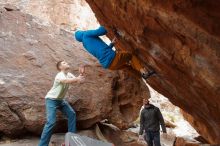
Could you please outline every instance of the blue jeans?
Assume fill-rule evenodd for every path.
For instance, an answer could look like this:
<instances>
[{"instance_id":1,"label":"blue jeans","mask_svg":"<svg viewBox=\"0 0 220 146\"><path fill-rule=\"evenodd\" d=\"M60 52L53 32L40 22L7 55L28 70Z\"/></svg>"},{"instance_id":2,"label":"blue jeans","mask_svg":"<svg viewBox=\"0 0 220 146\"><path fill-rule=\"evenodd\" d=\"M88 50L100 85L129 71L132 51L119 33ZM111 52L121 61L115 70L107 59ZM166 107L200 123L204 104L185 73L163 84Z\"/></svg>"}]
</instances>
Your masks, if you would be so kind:
<instances>
[{"instance_id":1,"label":"blue jeans","mask_svg":"<svg viewBox=\"0 0 220 146\"><path fill-rule=\"evenodd\" d=\"M145 136L145 138L144 136L146 143L147 141L148 146L153 146L153 142L154 144L154 146L161 146L160 141L160 132L158 131L154 132L156 131L146 131Z\"/></svg>"},{"instance_id":2,"label":"blue jeans","mask_svg":"<svg viewBox=\"0 0 220 146\"><path fill-rule=\"evenodd\" d=\"M44 127L43 132L42 132L40 141L38 146L48 146L50 141L50 139L52 135L53 129L56 123L56 112L58 108L68 119L68 132L72 132L75 133L76 131L76 114L74 110L72 108L67 101L63 100L58 100L46 99L46 107L47 121Z\"/></svg>"}]
</instances>

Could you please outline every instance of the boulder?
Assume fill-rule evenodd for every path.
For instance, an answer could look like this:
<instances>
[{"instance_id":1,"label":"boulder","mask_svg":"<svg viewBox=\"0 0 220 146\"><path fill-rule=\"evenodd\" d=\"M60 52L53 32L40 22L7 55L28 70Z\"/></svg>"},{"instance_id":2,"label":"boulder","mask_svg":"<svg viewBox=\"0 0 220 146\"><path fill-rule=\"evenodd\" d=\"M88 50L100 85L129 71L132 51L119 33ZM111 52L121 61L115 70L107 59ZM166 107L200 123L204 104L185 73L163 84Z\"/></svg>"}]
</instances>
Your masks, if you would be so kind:
<instances>
[{"instance_id":1,"label":"boulder","mask_svg":"<svg viewBox=\"0 0 220 146\"><path fill-rule=\"evenodd\" d=\"M14 5L22 11L22 12L30 14L37 17L41 19L46 23L51 22L57 25L66 30L74 30L78 28L85 29L97 27L98 25L97 19L95 18L94 13L92 13L91 9L85 0L40 0L34 1L14 0L1 0L0 3L5 5L10 4ZM8 9L12 9L11 5Z\"/></svg>"},{"instance_id":2,"label":"boulder","mask_svg":"<svg viewBox=\"0 0 220 146\"><path fill-rule=\"evenodd\" d=\"M166 1L150 0L146 1L140 0L97 0L86 0L89 4L94 12L99 22L107 28L109 32L109 37L118 36L118 40L115 46L119 49L129 51L138 56L148 69L154 69L158 75L148 80L148 83L157 91L167 97L175 105L179 107L192 116L197 125L193 124L194 128L206 139L213 144L220 143L220 99L220 80L219 76L220 72L220 32L219 28L220 24L220 4L218 0L172 0Z\"/></svg>"},{"instance_id":3,"label":"boulder","mask_svg":"<svg viewBox=\"0 0 220 146\"><path fill-rule=\"evenodd\" d=\"M40 134L46 119L45 110L45 102L44 98L47 92L52 86L54 78L57 73L55 65L58 60L65 60L71 64L71 72L78 76L78 67L81 65L86 65L86 79L85 83L79 84L73 84L69 90L66 98L77 112L77 123L79 129L83 129L88 128L101 120L106 119L121 128L126 128L137 118L142 102L142 97L149 97L149 91L141 80L132 75L122 71L111 71L103 69L96 60L92 57L83 49L81 45L75 42L71 33L62 30L52 24L45 24L40 20L30 15L22 13L18 10L10 9L10 11L2 6L0 14L0 98L1 102L0 107L0 133L9 136L21 136L23 132L30 132L34 134ZM64 117L59 113L57 119L58 119L56 131L62 132L66 131L66 122Z\"/></svg>"},{"instance_id":4,"label":"boulder","mask_svg":"<svg viewBox=\"0 0 220 146\"><path fill-rule=\"evenodd\" d=\"M144 146L147 144L143 141L139 142L138 139L138 134L136 133L130 132L132 131L120 130L113 129L110 127L105 125L101 125L100 123L99 127L100 125L100 131L101 131L103 136L107 139L107 141L111 142L116 146Z\"/></svg>"},{"instance_id":5,"label":"boulder","mask_svg":"<svg viewBox=\"0 0 220 146\"><path fill-rule=\"evenodd\" d=\"M177 137L175 141L175 142L174 146L200 146L201 144L197 142L188 141L183 138Z\"/></svg>"}]
</instances>

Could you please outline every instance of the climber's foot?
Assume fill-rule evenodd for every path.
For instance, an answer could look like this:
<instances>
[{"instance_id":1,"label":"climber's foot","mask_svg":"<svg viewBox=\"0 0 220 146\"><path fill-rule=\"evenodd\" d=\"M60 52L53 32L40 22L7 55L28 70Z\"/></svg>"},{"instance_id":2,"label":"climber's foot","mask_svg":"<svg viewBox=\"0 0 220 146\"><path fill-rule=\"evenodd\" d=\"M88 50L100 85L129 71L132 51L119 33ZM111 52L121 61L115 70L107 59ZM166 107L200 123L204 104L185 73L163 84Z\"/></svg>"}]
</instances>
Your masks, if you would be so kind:
<instances>
[{"instance_id":1,"label":"climber's foot","mask_svg":"<svg viewBox=\"0 0 220 146\"><path fill-rule=\"evenodd\" d=\"M157 73L153 70L149 71L148 73L144 73L142 74L142 78L146 79L145 80L152 76L153 75Z\"/></svg>"}]
</instances>

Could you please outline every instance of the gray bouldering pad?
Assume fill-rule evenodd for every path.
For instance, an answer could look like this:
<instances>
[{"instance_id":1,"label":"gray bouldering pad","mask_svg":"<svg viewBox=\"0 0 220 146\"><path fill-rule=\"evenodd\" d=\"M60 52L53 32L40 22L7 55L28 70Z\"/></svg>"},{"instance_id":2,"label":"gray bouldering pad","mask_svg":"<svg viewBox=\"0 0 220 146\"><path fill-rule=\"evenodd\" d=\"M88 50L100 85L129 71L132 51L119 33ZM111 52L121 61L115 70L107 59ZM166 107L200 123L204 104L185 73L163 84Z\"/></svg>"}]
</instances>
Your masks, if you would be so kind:
<instances>
[{"instance_id":1,"label":"gray bouldering pad","mask_svg":"<svg viewBox=\"0 0 220 146\"><path fill-rule=\"evenodd\" d=\"M66 132L65 139L65 146L114 146L113 144L106 142L101 141L87 137L88 136L80 136L80 135L68 132L67 134Z\"/></svg>"}]
</instances>

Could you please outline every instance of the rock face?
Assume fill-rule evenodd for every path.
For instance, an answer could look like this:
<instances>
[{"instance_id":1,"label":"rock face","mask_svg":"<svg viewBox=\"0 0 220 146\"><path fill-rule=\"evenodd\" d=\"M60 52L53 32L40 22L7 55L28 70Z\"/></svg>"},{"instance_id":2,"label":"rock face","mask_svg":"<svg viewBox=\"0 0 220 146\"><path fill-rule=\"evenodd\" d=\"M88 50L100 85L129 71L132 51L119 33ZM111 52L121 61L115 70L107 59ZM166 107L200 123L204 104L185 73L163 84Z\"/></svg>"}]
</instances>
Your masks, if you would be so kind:
<instances>
[{"instance_id":1,"label":"rock face","mask_svg":"<svg viewBox=\"0 0 220 146\"><path fill-rule=\"evenodd\" d=\"M175 142L174 146L198 146L203 145L197 142L190 142L182 138L177 137L175 141Z\"/></svg>"},{"instance_id":2,"label":"rock face","mask_svg":"<svg viewBox=\"0 0 220 146\"><path fill-rule=\"evenodd\" d=\"M23 12L30 14L39 18L43 20L45 22L43 23L51 22L67 30L75 30L76 28L85 29L97 27L98 25L97 21L89 6L86 2L85 0L39 0L35 1L25 0L0 0L0 4L12 4L16 6Z\"/></svg>"},{"instance_id":3,"label":"rock face","mask_svg":"<svg viewBox=\"0 0 220 146\"><path fill-rule=\"evenodd\" d=\"M220 23L220 3L216 0L209 1L207 0L171 0L167 1L151 0L146 1L138 0L132 0L128 1L124 0L87 0L92 9L95 13L98 20L112 32L112 28L116 28L120 37L116 46L121 49L126 49L137 55L147 67L155 69L159 76L150 79L148 82L153 88L169 98L172 103L178 106L191 115L196 123L195 127L201 135L211 143L220 143L220 81L219 77L220 69L220 33L219 29ZM108 36L113 38L113 33Z\"/></svg>"},{"instance_id":4,"label":"rock face","mask_svg":"<svg viewBox=\"0 0 220 146\"><path fill-rule=\"evenodd\" d=\"M112 72L102 69L97 61L86 53L82 48L82 46L74 41L71 34L59 29L54 25L46 26L30 15L25 14L10 7L5 8L1 7L0 10L0 95L0 133L12 136L22 135L21 132L30 132L36 134L40 133L45 122L45 117L44 96L52 85L54 77L57 72L55 67L55 63L60 60L66 60L72 67L71 71L77 75L78 73L78 66L82 64L87 64L86 71L86 81L82 84L73 84L70 89L67 98L77 113L78 128L86 128L90 127L101 120L107 118L112 123L121 128L126 128L138 115L140 106L141 106L143 97L149 97L149 92L143 83L131 75L121 72ZM57 130L61 131L65 131L65 124L64 119L59 113Z\"/></svg>"}]
</instances>

